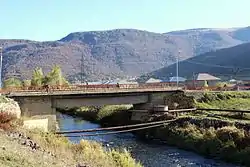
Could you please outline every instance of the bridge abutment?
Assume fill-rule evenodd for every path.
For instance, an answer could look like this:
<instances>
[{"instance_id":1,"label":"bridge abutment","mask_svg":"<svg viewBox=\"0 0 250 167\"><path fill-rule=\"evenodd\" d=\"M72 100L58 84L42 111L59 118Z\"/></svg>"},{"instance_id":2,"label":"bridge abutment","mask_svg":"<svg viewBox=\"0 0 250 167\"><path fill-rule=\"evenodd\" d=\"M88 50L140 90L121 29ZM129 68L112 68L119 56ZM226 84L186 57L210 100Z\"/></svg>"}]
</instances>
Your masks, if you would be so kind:
<instances>
[{"instance_id":1,"label":"bridge abutment","mask_svg":"<svg viewBox=\"0 0 250 167\"><path fill-rule=\"evenodd\" d=\"M19 104L21 111L22 118L23 116L25 120L23 125L32 128L38 128L42 129L46 131L54 131L57 129L56 112L56 108L53 97L49 96L40 96L36 97L19 97L14 99L19 103Z\"/></svg>"}]
</instances>

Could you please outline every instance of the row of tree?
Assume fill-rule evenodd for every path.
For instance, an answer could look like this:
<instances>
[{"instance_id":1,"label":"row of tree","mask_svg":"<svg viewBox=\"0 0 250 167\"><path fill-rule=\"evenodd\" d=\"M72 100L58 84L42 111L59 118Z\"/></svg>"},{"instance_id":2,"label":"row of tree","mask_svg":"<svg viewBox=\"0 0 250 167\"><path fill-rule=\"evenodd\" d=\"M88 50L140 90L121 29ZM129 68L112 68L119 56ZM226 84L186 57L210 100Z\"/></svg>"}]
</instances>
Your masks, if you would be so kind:
<instances>
[{"instance_id":1,"label":"row of tree","mask_svg":"<svg viewBox=\"0 0 250 167\"><path fill-rule=\"evenodd\" d=\"M42 68L40 68L38 67L34 69L31 80L21 80L17 78L11 77L13 78L9 78L4 81L4 88L8 88L13 87L18 88L22 87L29 88L35 87L33 88L42 87L46 85L55 86L65 86L69 85L68 81L63 77L61 69L58 65L57 65L52 68L52 70L46 75L44 75Z\"/></svg>"}]
</instances>

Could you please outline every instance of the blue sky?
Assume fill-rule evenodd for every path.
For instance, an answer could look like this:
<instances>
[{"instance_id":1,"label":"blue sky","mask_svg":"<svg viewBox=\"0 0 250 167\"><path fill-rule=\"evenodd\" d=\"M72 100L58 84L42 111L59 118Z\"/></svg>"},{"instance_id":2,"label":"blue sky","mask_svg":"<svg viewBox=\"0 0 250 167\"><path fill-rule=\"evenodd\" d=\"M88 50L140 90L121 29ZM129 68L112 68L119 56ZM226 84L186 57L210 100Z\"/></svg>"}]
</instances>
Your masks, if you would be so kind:
<instances>
[{"instance_id":1,"label":"blue sky","mask_svg":"<svg viewBox=\"0 0 250 167\"><path fill-rule=\"evenodd\" d=\"M250 0L0 0L0 39L28 39L41 41L52 40L56 40L61 38L72 32L81 31L103 30L119 28L133 28L157 32L166 32L176 30L194 28L203 28L207 27L212 28L240 27L245 26L250 26L250 12L249 8L250 4Z\"/></svg>"}]
</instances>

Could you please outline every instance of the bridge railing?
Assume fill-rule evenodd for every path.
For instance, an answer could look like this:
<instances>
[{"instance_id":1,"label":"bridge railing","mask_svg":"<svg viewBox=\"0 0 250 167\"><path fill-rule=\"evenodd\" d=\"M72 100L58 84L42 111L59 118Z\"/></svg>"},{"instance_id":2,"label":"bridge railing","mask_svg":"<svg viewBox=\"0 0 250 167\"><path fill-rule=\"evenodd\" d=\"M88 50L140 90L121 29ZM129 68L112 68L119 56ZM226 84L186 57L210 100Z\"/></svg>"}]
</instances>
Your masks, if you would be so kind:
<instances>
[{"instance_id":1,"label":"bridge railing","mask_svg":"<svg viewBox=\"0 0 250 167\"><path fill-rule=\"evenodd\" d=\"M211 86L207 87L187 87L186 90L197 91L203 91L207 90L214 91L231 91L246 90L250 90L250 86L230 86L222 87L214 86Z\"/></svg>"},{"instance_id":2,"label":"bridge railing","mask_svg":"<svg viewBox=\"0 0 250 167\"><path fill-rule=\"evenodd\" d=\"M68 91L75 91L94 92L103 92L129 90L129 91L138 90L156 90L163 89L172 90L176 90L177 88L175 84L171 83L150 83L148 84L109 84L89 85L75 85L77 84L71 85L54 85L34 87L35 86L25 87L11 87L5 88L0 91L3 95L4 94L12 92L49 92ZM181 89L185 86L180 84L179 89Z\"/></svg>"},{"instance_id":3,"label":"bridge railing","mask_svg":"<svg viewBox=\"0 0 250 167\"><path fill-rule=\"evenodd\" d=\"M193 91L203 91L207 90L214 91L229 91L246 90L250 90L250 86L232 86L220 87L216 86L202 87L203 86L197 87L189 87L185 85L180 83L178 87L177 88L176 83L166 82L162 82L164 83L155 83L133 84L110 84L88 85L79 85L75 84L71 85L55 85L35 87L34 86L26 87L12 87L4 88L0 90L0 93L5 94L7 94L11 92L59 92L68 91L75 92L73 91L94 92L111 92L109 91L115 92L124 91L155 90L163 90L161 89L168 90L177 90L177 89Z\"/></svg>"}]
</instances>

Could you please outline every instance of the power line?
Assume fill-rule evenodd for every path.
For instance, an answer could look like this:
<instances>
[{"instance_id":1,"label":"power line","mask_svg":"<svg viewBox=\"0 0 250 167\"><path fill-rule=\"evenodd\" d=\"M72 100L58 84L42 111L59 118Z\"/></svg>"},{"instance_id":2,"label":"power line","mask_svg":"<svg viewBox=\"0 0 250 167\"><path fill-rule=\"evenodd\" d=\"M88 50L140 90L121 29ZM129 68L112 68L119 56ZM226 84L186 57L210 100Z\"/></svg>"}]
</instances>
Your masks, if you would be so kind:
<instances>
[{"instance_id":1,"label":"power line","mask_svg":"<svg viewBox=\"0 0 250 167\"><path fill-rule=\"evenodd\" d=\"M110 132L102 133L89 134L75 135L68 135L64 137L76 137L91 136L106 135L121 133L126 133L128 132L141 130L151 128L157 127L165 125L165 123L157 125L153 125L144 127L131 129L127 130L123 130Z\"/></svg>"},{"instance_id":2,"label":"power line","mask_svg":"<svg viewBox=\"0 0 250 167\"><path fill-rule=\"evenodd\" d=\"M193 64L197 64L207 66L213 67L226 68L237 69L235 68L246 69L250 70L250 68L244 68L236 66L227 66L212 64L204 63L192 61L190 60L185 60L185 61Z\"/></svg>"},{"instance_id":3,"label":"power line","mask_svg":"<svg viewBox=\"0 0 250 167\"><path fill-rule=\"evenodd\" d=\"M81 85L84 81L83 82L84 68L84 58L82 50L81 52L81 71L80 78L81 76L80 80L81 78Z\"/></svg>"},{"instance_id":4,"label":"power line","mask_svg":"<svg viewBox=\"0 0 250 167\"><path fill-rule=\"evenodd\" d=\"M110 130L112 130L126 128L141 126L149 125L160 124L170 122L176 121L178 119L175 119L166 121L160 121L145 123L131 125L119 126L113 127L101 128L87 129L81 130L65 131L56 132L56 134L60 134L75 133L91 132L97 131Z\"/></svg>"}]
</instances>

